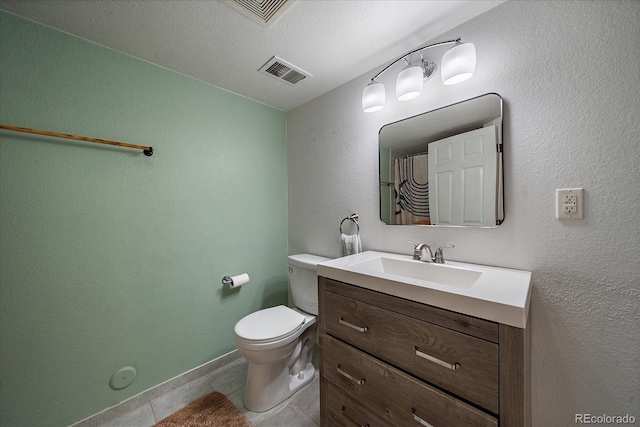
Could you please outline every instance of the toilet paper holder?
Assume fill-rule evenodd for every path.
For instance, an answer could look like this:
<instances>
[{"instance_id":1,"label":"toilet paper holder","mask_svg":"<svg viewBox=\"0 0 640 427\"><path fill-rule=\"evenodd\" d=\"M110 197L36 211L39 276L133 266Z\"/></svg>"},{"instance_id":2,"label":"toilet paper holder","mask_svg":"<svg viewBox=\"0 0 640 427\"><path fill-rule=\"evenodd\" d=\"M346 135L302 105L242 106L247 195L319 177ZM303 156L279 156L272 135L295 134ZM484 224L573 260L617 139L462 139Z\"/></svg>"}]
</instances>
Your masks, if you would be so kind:
<instances>
[{"instance_id":1,"label":"toilet paper holder","mask_svg":"<svg viewBox=\"0 0 640 427\"><path fill-rule=\"evenodd\" d=\"M223 285L227 286L231 289L233 289L249 283L250 279L248 273L243 273L236 276L225 275L222 280Z\"/></svg>"}]
</instances>

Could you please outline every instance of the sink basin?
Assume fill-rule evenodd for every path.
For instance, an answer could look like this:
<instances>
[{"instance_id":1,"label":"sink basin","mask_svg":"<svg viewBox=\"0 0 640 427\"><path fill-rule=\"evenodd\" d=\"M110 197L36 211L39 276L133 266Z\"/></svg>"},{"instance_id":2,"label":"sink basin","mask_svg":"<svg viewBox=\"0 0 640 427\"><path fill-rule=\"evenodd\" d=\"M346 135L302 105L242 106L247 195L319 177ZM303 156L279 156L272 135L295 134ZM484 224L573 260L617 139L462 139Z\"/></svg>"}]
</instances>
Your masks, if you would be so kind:
<instances>
[{"instance_id":1,"label":"sink basin","mask_svg":"<svg viewBox=\"0 0 640 427\"><path fill-rule=\"evenodd\" d=\"M530 281L531 273L527 271L451 261L441 264L412 260L413 256L375 251L368 251L331 260L318 264L317 275L360 287L437 307L520 328L526 328L531 292Z\"/></svg>"},{"instance_id":2,"label":"sink basin","mask_svg":"<svg viewBox=\"0 0 640 427\"><path fill-rule=\"evenodd\" d=\"M354 263L353 266L364 270L368 270L415 279L422 281L463 288L470 288L482 275L481 271L465 268L450 266L446 264L437 264L424 262L411 259L397 259L380 256L358 263Z\"/></svg>"}]
</instances>

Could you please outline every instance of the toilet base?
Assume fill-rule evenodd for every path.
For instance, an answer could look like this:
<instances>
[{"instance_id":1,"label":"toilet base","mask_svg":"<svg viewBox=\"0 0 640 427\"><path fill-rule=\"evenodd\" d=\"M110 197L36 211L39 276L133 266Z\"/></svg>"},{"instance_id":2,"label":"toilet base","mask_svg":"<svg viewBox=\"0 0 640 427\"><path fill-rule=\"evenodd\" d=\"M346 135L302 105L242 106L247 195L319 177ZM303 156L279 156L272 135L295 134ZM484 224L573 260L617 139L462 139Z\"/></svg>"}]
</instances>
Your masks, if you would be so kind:
<instances>
[{"instance_id":1,"label":"toilet base","mask_svg":"<svg viewBox=\"0 0 640 427\"><path fill-rule=\"evenodd\" d=\"M301 388L306 385L314 379L315 369L312 363L312 358L317 335L317 328L316 317L310 314L302 312L305 317L303 324L291 334L281 339L262 343L253 343L240 337L236 334L236 343L240 352L249 363L244 398L244 406L252 412L264 412L280 404Z\"/></svg>"},{"instance_id":2,"label":"toilet base","mask_svg":"<svg viewBox=\"0 0 640 427\"><path fill-rule=\"evenodd\" d=\"M263 353L263 358L255 357L250 358L248 352L245 356L249 362L244 401L245 407L254 412L264 412L283 402L301 388L311 382L315 375L315 368L312 364L312 357L317 331L317 325L314 317L306 325L299 338L284 347L280 348L280 352L268 351L272 358L265 359Z\"/></svg>"},{"instance_id":3,"label":"toilet base","mask_svg":"<svg viewBox=\"0 0 640 427\"><path fill-rule=\"evenodd\" d=\"M244 402L244 406L251 411L256 412L264 412L276 406L284 401L301 388L313 381L315 374L315 367L309 362L305 368L297 374L290 374L288 369L284 372L276 373L277 375L270 374L267 370L265 365L255 365L249 364L247 386L245 390ZM284 375L289 378L283 378Z\"/></svg>"}]
</instances>

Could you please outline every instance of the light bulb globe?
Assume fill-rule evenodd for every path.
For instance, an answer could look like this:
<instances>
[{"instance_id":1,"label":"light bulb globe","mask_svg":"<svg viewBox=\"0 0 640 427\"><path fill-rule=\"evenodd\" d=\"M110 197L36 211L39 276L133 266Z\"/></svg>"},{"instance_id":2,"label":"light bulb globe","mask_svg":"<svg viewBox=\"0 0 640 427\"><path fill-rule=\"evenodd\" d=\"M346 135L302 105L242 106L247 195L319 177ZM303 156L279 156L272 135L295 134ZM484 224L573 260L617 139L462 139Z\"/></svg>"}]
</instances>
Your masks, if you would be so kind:
<instances>
[{"instance_id":1,"label":"light bulb globe","mask_svg":"<svg viewBox=\"0 0 640 427\"><path fill-rule=\"evenodd\" d=\"M445 85L453 85L467 80L472 77L475 71L476 61L476 53L474 43L465 43L456 45L443 54L441 72L442 80Z\"/></svg>"},{"instance_id":2,"label":"light bulb globe","mask_svg":"<svg viewBox=\"0 0 640 427\"><path fill-rule=\"evenodd\" d=\"M415 65L411 66L408 66L398 74L396 84L396 96L399 101L406 101L418 97L421 93L423 85L423 68L419 65Z\"/></svg>"},{"instance_id":3,"label":"light bulb globe","mask_svg":"<svg viewBox=\"0 0 640 427\"><path fill-rule=\"evenodd\" d=\"M373 81L367 85L363 91L362 98L362 105L363 111L367 113L379 111L384 107L385 103L385 89L383 84L378 82Z\"/></svg>"}]
</instances>

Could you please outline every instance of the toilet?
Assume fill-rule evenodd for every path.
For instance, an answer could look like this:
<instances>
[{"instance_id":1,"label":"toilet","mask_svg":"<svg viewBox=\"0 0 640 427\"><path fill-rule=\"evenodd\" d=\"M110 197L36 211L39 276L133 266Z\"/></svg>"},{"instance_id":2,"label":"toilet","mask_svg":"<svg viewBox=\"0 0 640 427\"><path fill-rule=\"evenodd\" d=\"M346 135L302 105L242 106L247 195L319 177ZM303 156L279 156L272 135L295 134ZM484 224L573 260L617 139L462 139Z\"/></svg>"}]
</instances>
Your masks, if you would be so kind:
<instances>
[{"instance_id":1,"label":"toilet","mask_svg":"<svg viewBox=\"0 0 640 427\"><path fill-rule=\"evenodd\" d=\"M254 412L264 412L281 403L302 387L314 379L315 369L311 362L317 334L318 294L316 267L320 263L330 259L308 254L289 255L289 285L295 309L282 305L257 311L246 316L236 323L234 330L236 344L240 353L249 363L244 400L245 407Z\"/></svg>"}]
</instances>

